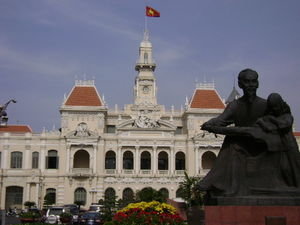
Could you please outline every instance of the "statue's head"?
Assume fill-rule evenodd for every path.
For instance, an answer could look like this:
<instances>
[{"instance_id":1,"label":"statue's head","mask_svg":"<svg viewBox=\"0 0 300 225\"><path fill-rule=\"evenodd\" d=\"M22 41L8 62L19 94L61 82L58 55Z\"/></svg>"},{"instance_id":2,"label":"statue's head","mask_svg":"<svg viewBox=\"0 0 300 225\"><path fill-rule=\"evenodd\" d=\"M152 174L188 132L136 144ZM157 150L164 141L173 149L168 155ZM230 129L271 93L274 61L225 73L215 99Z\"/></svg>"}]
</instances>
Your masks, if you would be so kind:
<instances>
[{"instance_id":1,"label":"statue's head","mask_svg":"<svg viewBox=\"0 0 300 225\"><path fill-rule=\"evenodd\" d=\"M238 84L241 89L243 89L244 95L245 95L249 97L254 96L256 96L256 91L259 85L258 78L258 73L255 71L251 69L245 69L241 71L238 76Z\"/></svg>"},{"instance_id":2,"label":"statue's head","mask_svg":"<svg viewBox=\"0 0 300 225\"><path fill-rule=\"evenodd\" d=\"M267 105L269 114L276 116L279 116L285 113L290 113L290 109L286 102L282 99L281 95L277 93L271 93L268 97L267 101Z\"/></svg>"}]
</instances>

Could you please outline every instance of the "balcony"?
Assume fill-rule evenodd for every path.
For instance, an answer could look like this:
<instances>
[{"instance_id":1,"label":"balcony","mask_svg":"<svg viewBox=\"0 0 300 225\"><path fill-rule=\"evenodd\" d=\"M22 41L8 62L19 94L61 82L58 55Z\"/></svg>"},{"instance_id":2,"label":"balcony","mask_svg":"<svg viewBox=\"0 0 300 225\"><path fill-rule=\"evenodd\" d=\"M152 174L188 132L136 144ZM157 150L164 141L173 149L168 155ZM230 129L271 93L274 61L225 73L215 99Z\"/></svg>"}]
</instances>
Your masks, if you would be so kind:
<instances>
[{"instance_id":1,"label":"balcony","mask_svg":"<svg viewBox=\"0 0 300 225\"><path fill-rule=\"evenodd\" d=\"M149 175L153 172L151 170L147 170L143 169L145 170L140 170L140 174L145 175Z\"/></svg>"},{"instance_id":2,"label":"balcony","mask_svg":"<svg viewBox=\"0 0 300 225\"><path fill-rule=\"evenodd\" d=\"M115 169L106 169L105 172L107 174L111 174L109 175L113 174L116 174L117 172L117 170Z\"/></svg>"},{"instance_id":3,"label":"balcony","mask_svg":"<svg viewBox=\"0 0 300 225\"><path fill-rule=\"evenodd\" d=\"M161 175L165 176L168 175L169 175L169 171L167 170L158 170L158 174Z\"/></svg>"},{"instance_id":4,"label":"balcony","mask_svg":"<svg viewBox=\"0 0 300 225\"><path fill-rule=\"evenodd\" d=\"M175 174L178 176L184 176L184 174L185 170L175 170Z\"/></svg>"},{"instance_id":5,"label":"balcony","mask_svg":"<svg viewBox=\"0 0 300 225\"><path fill-rule=\"evenodd\" d=\"M71 176L76 177L90 177L92 174L92 169L90 168L72 168L71 171Z\"/></svg>"},{"instance_id":6,"label":"balcony","mask_svg":"<svg viewBox=\"0 0 300 225\"><path fill-rule=\"evenodd\" d=\"M132 169L123 169L123 173L126 174L133 174L134 172L134 170Z\"/></svg>"}]
</instances>

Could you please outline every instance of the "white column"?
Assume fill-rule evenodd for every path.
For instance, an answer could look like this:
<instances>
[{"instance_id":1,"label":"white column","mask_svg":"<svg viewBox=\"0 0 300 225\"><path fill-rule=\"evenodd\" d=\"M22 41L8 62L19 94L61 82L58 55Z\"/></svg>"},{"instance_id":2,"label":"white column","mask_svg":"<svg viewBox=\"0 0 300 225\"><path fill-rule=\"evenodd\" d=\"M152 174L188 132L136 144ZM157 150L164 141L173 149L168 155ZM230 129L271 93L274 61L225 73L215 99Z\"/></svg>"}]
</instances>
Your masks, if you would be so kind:
<instances>
[{"instance_id":1,"label":"white column","mask_svg":"<svg viewBox=\"0 0 300 225\"><path fill-rule=\"evenodd\" d=\"M3 155L1 161L2 159L2 163L1 164L3 169L7 169L8 168L7 165L8 161L9 163L8 151L6 148L3 152Z\"/></svg>"},{"instance_id":2,"label":"white column","mask_svg":"<svg viewBox=\"0 0 300 225\"><path fill-rule=\"evenodd\" d=\"M74 166L73 163L74 165L74 157L71 153L70 160L70 170L71 172Z\"/></svg>"},{"instance_id":3,"label":"white column","mask_svg":"<svg viewBox=\"0 0 300 225\"><path fill-rule=\"evenodd\" d=\"M171 172L170 170L171 174L175 174L175 148L172 146L170 149L170 167L169 165Z\"/></svg>"},{"instance_id":4,"label":"white column","mask_svg":"<svg viewBox=\"0 0 300 225\"><path fill-rule=\"evenodd\" d=\"M40 206L38 205L39 203L39 187L40 189L39 183L36 183L35 198L34 200L38 207Z\"/></svg>"},{"instance_id":5,"label":"white column","mask_svg":"<svg viewBox=\"0 0 300 225\"><path fill-rule=\"evenodd\" d=\"M135 149L135 164L134 166L136 175L137 174L139 174L140 168L140 157L139 146L136 146Z\"/></svg>"},{"instance_id":6,"label":"white column","mask_svg":"<svg viewBox=\"0 0 300 225\"><path fill-rule=\"evenodd\" d=\"M97 161L97 146L95 145L93 145L93 165L94 163L93 168L93 173L96 173L97 167L96 169Z\"/></svg>"},{"instance_id":7,"label":"white column","mask_svg":"<svg viewBox=\"0 0 300 225\"><path fill-rule=\"evenodd\" d=\"M202 161L203 153L205 152L201 151L200 152L200 148L198 148L199 156L199 160L198 158L199 162L199 170L201 170L201 174L203 169Z\"/></svg>"},{"instance_id":8,"label":"white column","mask_svg":"<svg viewBox=\"0 0 300 225\"><path fill-rule=\"evenodd\" d=\"M45 157L46 157L45 153L45 149L42 149L41 151L40 164L41 172L44 172L45 170L45 159L46 161Z\"/></svg>"},{"instance_id":9,"label":"white column","mask_svg":"<svg viewBox=\"0 0 300 225\"><path fill-rule=\"evenodd\" d=\"M117 154L117 170L118 174L120 174L122 170L122 156L121 147L118 147Z\"/></svg>"},{"instance_id":10,"label":"white column","mask_svg":"<svg viewBox=\"0 0 300 225\"><path fill-rule=\"evenodd\" d=\"M24 165L24 169L28 169L31 168L30 163L31 162L30 157L30 150L25 150L24 159L23 160L24 164L22 165Z\"/></svg>"},{"instance_id":11,"label":"white column","mask_svg":"<svg viewBox=\"0 0 300 225\"><path fill-rule=\"evenodd\" d=\"M157 146L154 146L153 153L153 159L152 166L153 164L152 171L153 169L153 174L156 174L157 172L157 162L158 164L157 157Z\"/></svg>"},{"instance_id":12,"label":"white column","mask_svg":"<svg viewBox=\"0 0 300 225\"><path fill-rule=\"evenodd\" d=\"M67 148L67 152L66 167L66 173L69 173L70 171L70 146L68 143Z\"/></svg>"},{"instance_id":13,"label":"white column","mask_svg":"<svg viewBox=\"0 0 300 225\"><path fill-rule=\"evenodd\" d=\"M26 189L24 193L25 193L24 199L25 201L29 201L30 199L30 183L26 183L26 188L25 186Z\"/></svg>"},{"instance_id":14,"label":"white column","mask_svg":"<svg viewBox=\"0 0 300 225\"><path fill-rule=\"evenodd\" d=\"M199 172L200 169L199 164L199 150L197 146L195 146L194 150L195 148L195 165L196 169L195 167L196 174L199 174L200 170Z\"/></svg>"}]
</instances>

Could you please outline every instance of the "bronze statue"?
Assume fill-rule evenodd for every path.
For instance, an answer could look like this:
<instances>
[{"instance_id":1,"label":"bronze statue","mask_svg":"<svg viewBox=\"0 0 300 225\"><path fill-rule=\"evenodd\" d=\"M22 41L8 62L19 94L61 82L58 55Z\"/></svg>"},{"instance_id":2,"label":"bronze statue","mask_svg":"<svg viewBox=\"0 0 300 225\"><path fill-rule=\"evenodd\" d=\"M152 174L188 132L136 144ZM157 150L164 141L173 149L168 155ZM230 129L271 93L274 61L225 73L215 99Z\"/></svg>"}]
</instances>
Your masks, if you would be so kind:
<instances>
[{"instance_id":1,"label":"bronze statue","mask_svg":"<svg viewBox=\"0 0 300 225\"><path fill-rule=\"evenodd\" d=\"M240 98L228 104L223 113L219 116L208 121L202 125L201 129L218 134L222 134L226 135L221 149L214 166L206 176L199 182L198 186L200 190L207 191L211 197L221 196L225 197L232 196L251 196L261 194L270 196L285 193L293 195L300 192L300 155L295 138L292 133L292 128L293 118L291 114L289 106L285 103L279 94L274 93L269 96L267 101L257 96L256 91L259 85L257 72L250 69L245 69L239 73L238 80L239 87L243 90L244 95ZM226 127L232 124L235 126Z\"/></svg>"},{"instance_id":2,"label":"bronze statue","mask_svg":"<svg viewBox=\"0 0 300 225\"><path fill-rule=\"evenodd\" d=\"M6 103L4 105L0 105L0 125L6 125L8 120L7 114L6 111L7 107L11 102L16 103L16 100L12 99L10 100Z\"/></svg>"}]
</instances>

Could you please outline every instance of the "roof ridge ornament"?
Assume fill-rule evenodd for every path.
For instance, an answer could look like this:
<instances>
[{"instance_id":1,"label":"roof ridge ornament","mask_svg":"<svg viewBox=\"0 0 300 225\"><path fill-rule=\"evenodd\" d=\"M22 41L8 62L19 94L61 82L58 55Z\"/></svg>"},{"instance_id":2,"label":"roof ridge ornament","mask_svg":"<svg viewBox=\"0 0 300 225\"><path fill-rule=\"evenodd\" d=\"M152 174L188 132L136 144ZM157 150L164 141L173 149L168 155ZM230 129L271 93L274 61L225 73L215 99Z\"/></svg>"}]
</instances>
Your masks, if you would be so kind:
<instances>
[{"instance_id":1,"label":"roof ridge ornament","mask_svg":"<svg viewBox=\"0 0 300 225\"><path fill-rule=\"evenodd\" d=\"M147 41L148 43L149 39L149 30L145 29L144 32L144 34L143 41Z\"/></svg>"},{"instance_id":2,"label":"roof ridge ornament","mask_svg":"<svg viewBox=\"0 0 300 225\"><path fill-rule=\"evenodd\" d=\"M94 86L95 84L95 80L75 80L75 85L78 86Z\"/></svg>"},{"instance_id":3,"label":"roof ridge ornament","mask_svg":"<svg viewBox=\"0 0 300 225\"><path fill-rule=\"evenodd\" d=\"M205 82L201 83L197 83L196 86L197 89L208 90L214 90L215 88L215 83L214 81L210 82L203 81Z\"/></svg>"}]
</instances>

